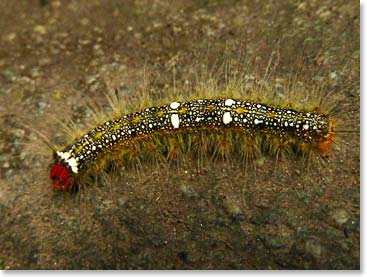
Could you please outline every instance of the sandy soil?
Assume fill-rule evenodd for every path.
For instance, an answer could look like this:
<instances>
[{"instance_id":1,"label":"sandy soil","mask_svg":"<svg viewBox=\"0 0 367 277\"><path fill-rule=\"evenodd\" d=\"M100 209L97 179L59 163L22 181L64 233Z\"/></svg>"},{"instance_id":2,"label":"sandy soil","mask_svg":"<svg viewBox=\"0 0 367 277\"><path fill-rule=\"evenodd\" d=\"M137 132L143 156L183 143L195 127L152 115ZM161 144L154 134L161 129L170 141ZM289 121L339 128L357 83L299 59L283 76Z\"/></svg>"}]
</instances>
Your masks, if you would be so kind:
<instances>
[{"instance_id":1,"label":"sandy soil","mask_svg":"<svg viewBox=\"0 0 367 277\"><path fill-rule=\"evenodd\" d=\"M316 1L249 1L95 1L12 1L0 1L0 269L359 269L360 212L359 141L359 4L355 1L330 0ZM78 124L90 116L86 107L90 100L102 103L106 84L132 95L143 81L145 71L154 72L151 86L157 90L173 91L173 78L178 86L183 85L192 68L197 70L246 56L252 70L264 75L272 56L271 74L276 82L297 74L297 79L308 84L322 85L326 91L346 100L338 106L347 118L349 131L325 166L312 165L307 169L297 161L276 163L273 159L265 157L259 163L256 171L244 171L243 166L234 162L206 162L201 168L188 162L164 169L143 164L140 170L126 169L121 178L111 181L112 185L101 184L81 197L54 192L48 179L48 166L52 160L35 156L41 150L26 144L35 139L34 129L40 130L56 142L63 136L54 118L63 119L69 116Z\"/></svg>"}]
</instances>

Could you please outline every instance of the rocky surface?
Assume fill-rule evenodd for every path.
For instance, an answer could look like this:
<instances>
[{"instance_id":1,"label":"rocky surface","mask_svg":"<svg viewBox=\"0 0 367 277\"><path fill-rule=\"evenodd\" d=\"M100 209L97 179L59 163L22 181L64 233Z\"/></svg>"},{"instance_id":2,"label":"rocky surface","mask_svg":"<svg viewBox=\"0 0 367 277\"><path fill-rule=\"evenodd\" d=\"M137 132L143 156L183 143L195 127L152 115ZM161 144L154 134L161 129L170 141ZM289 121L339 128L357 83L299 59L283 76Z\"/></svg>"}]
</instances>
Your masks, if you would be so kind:
<instances>
[{"instance_id":1,"label":"rocky surface","mask_svg":"<svg viewBox=\"0 0 367 277\"><path fill-rule=\"evenodd\" d=\"M360 252L359 112L359 7L358 2L337 0L281 1L105 1L8 1L0 2L0 268L8 269L358 269ZM126 169L121 178L89 190L81 195L60 194L52 190L48 177L48 167L51 161L49 150L31 142L37 140L37 129L56 142L63 136L56 121L71 118L78 124L92 116L86 107L91 100L103 104L103 93L109 86L132 96L144 81L145 71L154 72L152 86L158 91L174 92L174 87L190 84L190 70L199 71L223 63L225 59L242 60L244 56L250 62L246 65L262 76L270 72L280 90L284 81L297 75L297 80L325 89L332 96L342 95L346 100L339 107L347 117L347 138L337 145L335 155L323 166L311 165L307 168L296 162L275 163L272 159L262 158L256 161L256 172L244 172L243 167L235 163L205 162L200 168L187 162L164 169L143 164L140 170ZM241 70L240 62L235 68Z\"/></svg>"}]
</instances>

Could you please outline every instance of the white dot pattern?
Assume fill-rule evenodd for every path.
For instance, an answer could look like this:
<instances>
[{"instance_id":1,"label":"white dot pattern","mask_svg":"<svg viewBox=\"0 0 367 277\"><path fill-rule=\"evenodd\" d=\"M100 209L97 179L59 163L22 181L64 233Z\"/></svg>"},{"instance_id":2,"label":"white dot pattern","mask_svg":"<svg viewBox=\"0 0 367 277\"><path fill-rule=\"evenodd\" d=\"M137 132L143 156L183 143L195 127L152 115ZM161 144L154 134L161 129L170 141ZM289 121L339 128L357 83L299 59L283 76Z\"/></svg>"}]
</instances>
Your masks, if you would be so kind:
<instances>
[{"instance_id":1,"label":"white dot pattern","mask_svg":"<svg viewBox=\"0 0 367 277\"><path fill-rule=\"evenodd\" d=\"M123 116L119 119L108 121L90 131L63 151L57 153L57 159L70 167L75 174L89 161L95 159L98 154L119 144L128 144L130 140L155 134L186 130L218 128L230 128L241 129L246 132L274 133L280 138L287 135L306 142L321 141L328 135L330 122L328 116L316 113L283 108L275 108L260 103L227 99L203 99L195 101L179 102L171 102L170 104L157 107L152 107Z\"/></svg>"}]
</instances>

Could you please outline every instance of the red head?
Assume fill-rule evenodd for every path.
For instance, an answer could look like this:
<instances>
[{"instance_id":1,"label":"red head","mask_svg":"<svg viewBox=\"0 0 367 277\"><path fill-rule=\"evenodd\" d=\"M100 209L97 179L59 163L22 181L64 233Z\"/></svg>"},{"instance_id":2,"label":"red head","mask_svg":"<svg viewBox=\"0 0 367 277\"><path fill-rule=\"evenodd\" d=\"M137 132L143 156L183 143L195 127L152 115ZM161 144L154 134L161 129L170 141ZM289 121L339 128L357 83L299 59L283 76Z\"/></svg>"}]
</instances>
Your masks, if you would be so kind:
<instances>
[{"instance_id":1,"label":"red head","mask_svg":"<svg viewBox=\"0 0 367 277\"><path fill-rule=\"evenodd\" d=\"M70 191L74 184L73 178L69 168L60 163L56 163L52 168L50 173L50 177L52 182L55 189L61 191Z\"/></svg>"}]
</instances>

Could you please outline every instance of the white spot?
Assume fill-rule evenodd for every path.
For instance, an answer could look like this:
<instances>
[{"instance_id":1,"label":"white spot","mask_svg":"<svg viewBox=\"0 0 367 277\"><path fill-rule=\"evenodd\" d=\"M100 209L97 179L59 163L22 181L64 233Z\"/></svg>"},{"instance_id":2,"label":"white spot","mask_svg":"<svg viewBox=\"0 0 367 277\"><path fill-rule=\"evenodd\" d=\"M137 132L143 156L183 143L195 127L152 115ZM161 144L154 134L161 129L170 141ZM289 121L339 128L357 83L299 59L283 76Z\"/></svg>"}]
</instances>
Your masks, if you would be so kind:
<instances>
[{"instance_id":1,"label":"white spot","mask_svg":"<svg viewBox=\"0 0 367 277\"><path fill-rule=\"evenodd\" d=\"M170 104L170 108L173 109L177 109L180 105L180 103L178 102L173 102Z\"/></svg>"},{"instance_id":2,"label":"white spot","mask_svg":"<svg viewBox=\"0 0 367 277\"><path fill-rule=\"evenodd\" d=\"M229 124L232 120L232 118L230 112L225 112L223 115L223 123L225 124Z\"/></svg>"},{"instance_id":3,"label":"white spot","mask_svg":"<svg viewBox=\"0 0 367 277\"><path fill-rule=\"evenodd\" d=\"M256 118L254 120L254 124L256 125L262 123L263 123L263 121Z\"/></svg>"},{"instance_id":4,"label":"white spot","mask_svg":"<svg viewBox=\"0 0 367 277\"><path fill-rule=\"evenodd\" d=\"M77 166L77 162L75 158L71 158L66 161L70 167L76 167Z\"/></svg>"},{"instance_id":5,"label":"white spot","mask_svg":"<svg viewBox=\"0 0 367 277\"><path fill-rule=\"evenodd\" d=\"M151 124L149 124L149 128L152 128L154 126Z\"/></svg>"},{"instance_id":6,"label":"white spot","mask_svg":"<svg viewBox=\"0 0 367 277\"><path fill-rule=\"evenodd\" d=\"M305 124L304 126L303 124L303 129L306 130L310 129L309 128L309 125Z\"/></svg>"},{"instance_id":7,"label":"white spot","mask_svg":"<svg viewBox=\"0 0 367 277\"><path fill-rule=\"evenodd\" d=\"M286 120L284 123L285 128L286 127L288 126L288 122Z\"/></svg>"},{"instance_id":8,"label":"white spot","mask_svg":"<svg viewBox=\"0 0 367 277\"><path fill-rule=\"evenodd\" d=\"M248 121L245 117L243 120L244 124L245 123Z\"/></svg>"},{"instance_id":9,"label":"white spot","mask_svg":"<svg viewBox=\"0 0 367 277\"><path fill-rule=\"evenodd\" d=\"M116 136L114 135L112 135L112 139L115 141L116 140Z\"/></svg>"},{"instance_id":10,"label":"white spot","mask_svg":"<svg viewBox=\"0 0 367 277\"><path fill-rule=\"evenodd\" d=\"M180 128L179 127L180 122L178 114L172 114L171 117L171 122L172 126L176 129L176 128Z\"/></svg>"},{"instance_id":11,"label":"white spot","mask_svg":"<svg viewBox=\"0 0 367 277\"><path fill-rule=\"evenodd\" d=\"M225 106L231 106L236 102L232 99L227 99L225 102Z\"/></svg>"},{"instance_id":12,"label":"white spot","mask_svg":"<svg viewBox=\"0 0 367 277\"><path fill-rule=\"evenodd\" d=\"M92 151L95 151L96 150L96 146L94 144L92 147Z\"/></svg>"},{"instance_id":13,"label":"white spot","mask_svg":"<svg viewBox=\"0 0 367 277\"><path fill-rule=\"evenodd\" d=\"M71 154L68 152L59 152L58 150L57 154L60 158L66 161L67 160L71 157Z\"/></svg>"}]
</instances>

